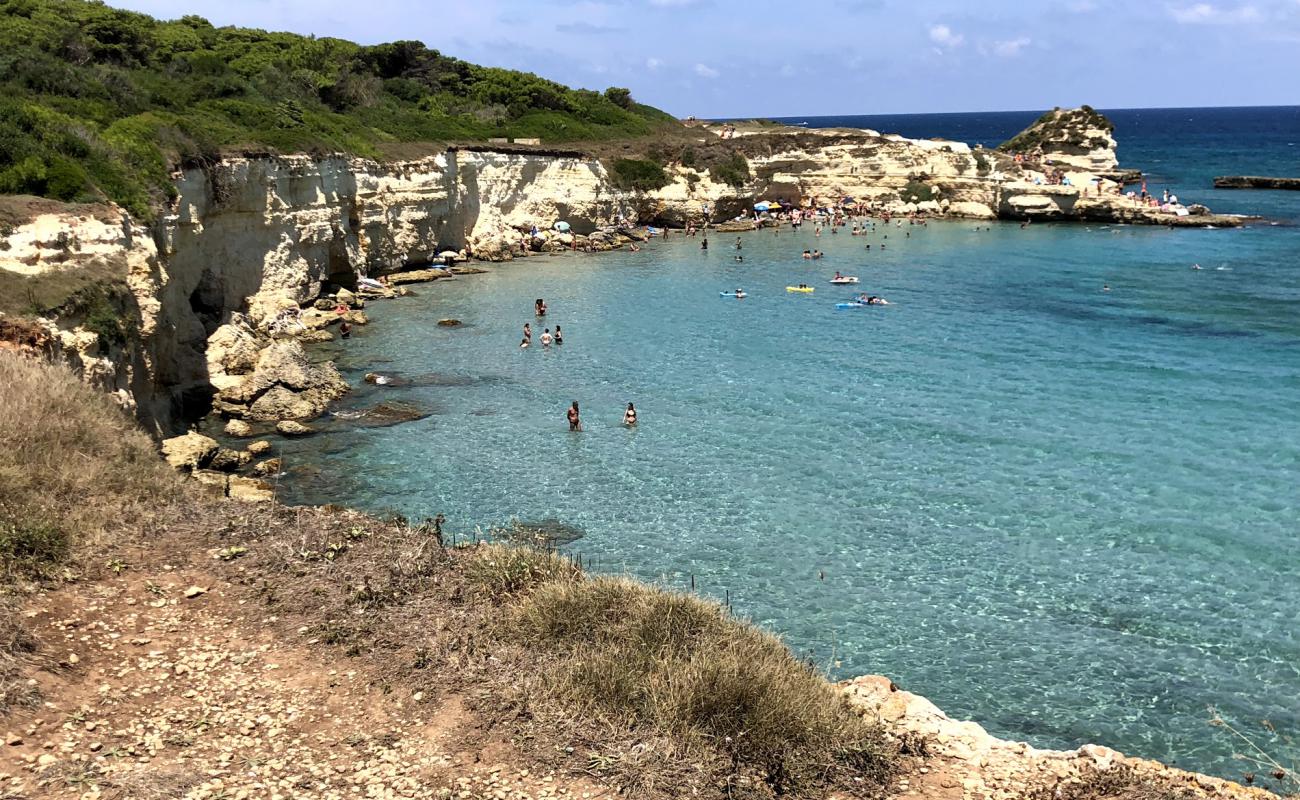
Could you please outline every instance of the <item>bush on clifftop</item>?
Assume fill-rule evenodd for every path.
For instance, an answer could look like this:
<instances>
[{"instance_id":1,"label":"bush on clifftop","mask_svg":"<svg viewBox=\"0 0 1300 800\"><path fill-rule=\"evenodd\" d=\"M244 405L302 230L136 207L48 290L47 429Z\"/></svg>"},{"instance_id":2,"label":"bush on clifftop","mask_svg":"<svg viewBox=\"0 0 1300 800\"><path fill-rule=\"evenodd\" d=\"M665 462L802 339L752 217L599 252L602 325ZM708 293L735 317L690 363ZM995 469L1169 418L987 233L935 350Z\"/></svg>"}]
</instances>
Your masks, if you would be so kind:
<instances>
[{"instance_id":1,"label":"bush on clifftop","mask_svg":"<svg viewBox=\"0 0 1300 800\"><path fill-rule=\"evenodd\" d=\"M340 152L379 157L386 146L412 142L478 141L493 137L538 137L549 142L612 139L646 134L673 118L633 100L627 90L614 87L603 93L571 89L531 74L468 64L410 40L364 47L344 40L212 25L196 15L166 22L84 0L0 0L0 193L34 195L68 201L114 200L143 218L171 192L168 171L179 164L203 163L225 151Z\"/></svg>"}]
</instances>

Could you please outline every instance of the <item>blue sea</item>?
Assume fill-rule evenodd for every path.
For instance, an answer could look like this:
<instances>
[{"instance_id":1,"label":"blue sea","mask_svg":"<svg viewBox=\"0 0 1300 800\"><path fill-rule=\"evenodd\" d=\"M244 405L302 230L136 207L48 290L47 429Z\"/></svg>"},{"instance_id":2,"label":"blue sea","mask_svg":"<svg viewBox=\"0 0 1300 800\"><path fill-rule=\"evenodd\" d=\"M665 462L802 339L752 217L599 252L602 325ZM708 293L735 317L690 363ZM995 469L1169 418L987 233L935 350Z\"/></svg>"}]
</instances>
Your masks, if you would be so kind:
<instances>
[{"instance_id":1,"label":"blue sea","mask_svg":"<svg viewBox=\"0 0 1300 800\"><path fill-rule=\"evenodd\" d=\"M774 232L711 236L708 252L678 232L635 253L545 256L491 267L488 274L417 287L418 297L371 305L372 323L347 342L321 347L358 387L347 408L400 399L431 412L426 419L389 428L355 429L342 422L316 437L284 442L289 501L341 503L420 518L443 512L459 536L520 520L555 518L586 533L568 548L598 569L729 599L736 612L778 633L837 678L879 672L996 734L1051 748L1091 742L1229 777L1244 771L1223 731L1208 725L1209 705L1253 732L1261 719L1300 732L1300 193L1212 190L1215 174L1300 175L1300 108L1114 111L1122 163L1149 171L1151 188L1222 211L1262 214L1268 221L1238 230L954 222L876 229L867 236ZM791 119L996 144L1035 119L1026 113ZM836 310L852 291L827 283L835 270L861 277L860 288L890 300L887 307ZM542 328L559 324L566 342L548 350L536 344ZM407 387L367 386L366 371L406 377ZM580 402L586 431L568 433L564 409ZM641 414L637 430L619 425L629 400ZM524 322L534 325L534 347L517 348ZM531 316L537 296L551 304L544 322ZM750 293L745 301L718 297L736 286ZM799 258L813 246L827 253L819 263ZM817 287L809 296L784 291L799 282ZM461 328L436 327L447 316L464 321Z\"/></svg>"}]
</instances>

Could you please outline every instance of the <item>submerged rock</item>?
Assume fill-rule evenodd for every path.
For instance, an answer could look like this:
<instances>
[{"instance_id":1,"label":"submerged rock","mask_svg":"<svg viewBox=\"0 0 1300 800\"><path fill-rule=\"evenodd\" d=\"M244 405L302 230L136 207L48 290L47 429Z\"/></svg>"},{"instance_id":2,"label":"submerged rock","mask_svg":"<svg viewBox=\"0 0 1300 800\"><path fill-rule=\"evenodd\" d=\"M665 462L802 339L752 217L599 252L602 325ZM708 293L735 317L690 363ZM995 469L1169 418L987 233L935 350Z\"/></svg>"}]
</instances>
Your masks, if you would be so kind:
<instances>
[{"instance_id":1,"label":"submerged rock","mask_svg":"<svg viewBox=\"0 0 1300 800\"><path fill-rule=\"evenodd\" d=\"M293 420L282 420L276 426L276 430L281 434L287 436L299 436L308 435L314 432L313 428Z\"/></svg>"},{"instance_id":2,"label":"submerged rock","mask_svg":"<svg viewBox=\"0 0 1300 800\"><path fill-rule=\"evenodd\" d=\"M336 413L335 416L361 426L374 428L387 427L427 418L431 413L412 404L399 401L384 401L370 408Z\"/></svg>"},{"instance_id":3,"label":"submerged rock","mask_svg":"<svg viewBox=\"0 0 1300 800\"><path fill-rule=\"evenodd\" d=\"M460 326L463 324L460 319L448 318L438 320L437 325L443 327L455 327Z\"/></svg>"},{"instance_id":4,"label":"submerged rock","mask_svg":"<svg viewBox=\"0 0 1300 800\"><path fill-rule=\"evenodd\" d=\"M578 527L564 523L554 517L531 521L515 521L508 534L509 539L535 545L546 546L557 546L569 544L585 536L585 531Z\"/></svg>"}]
</instances>

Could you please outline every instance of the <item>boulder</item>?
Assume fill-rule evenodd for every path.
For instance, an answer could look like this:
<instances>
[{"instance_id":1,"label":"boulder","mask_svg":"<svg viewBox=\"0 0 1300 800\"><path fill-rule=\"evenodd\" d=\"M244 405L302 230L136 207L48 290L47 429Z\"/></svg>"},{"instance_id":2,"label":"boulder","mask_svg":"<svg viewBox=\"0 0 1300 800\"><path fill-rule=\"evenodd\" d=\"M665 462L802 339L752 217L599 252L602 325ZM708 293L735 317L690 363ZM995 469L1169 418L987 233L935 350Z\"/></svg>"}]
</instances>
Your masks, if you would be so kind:
<instances>
[{"instance_id":1,"label":"boulder","mask_svg":"<svg viewBox=\"0 0 1300 800\"><path fill-rule=\"evenodd\" d=\"M305 420L317 417L327 408L331 398L313 390L295 392L283 386L276 385L260 395L249 407L248 411L250 418L260 420Z\"/></svg>"},{"instance_id":2,"label":"boulder","mask_svg":"<svg viewBox=\"0 0 1300 800\"><path fill-rule=\"evenodd\" d=\"M208 488L211 493L220 496L226 496L229 478L228 474L221 472L210 470L197 470L192 473L192 477L201 485Z\"/></svg>"},{"instance_id":3,"label":"boulder","mask_svg":"<svg viewBox=\"0 0 1300 800\"><path fill-rule=\"evenodd\" d=\"M229 480L228 489L228 496L233 499L249 502L266 502L274 500L274 491L271 485L260 479L236 476L232 476Z\"/></svg>"},{"instance_id":4,"label":"boulder","mask_svg":"<svg viewBox=\"0 0 1300 800\"><path fill-rule=\"evenodd\" d=\"M286 436L301 436L308 435L314 432L312 428L299 422L292 420L284 420L277 423L276 428L277 432Z\"/></svg>"},{"instance_id":5,"label":"boulder","mask_svg":"<svg viewBox=\"0 0 1300 800\"><path fill-rule=\"evenodd\" d=\"M436 268L413 270L395 273L388 276L389 284L396 286L406 284L432 281L452 277L452 273L448 269Z\"/></svg>"},{"instance_id":6,"label":"boulder","mask_svg":"<svg viewBox=\"0 0 1300 800\"><path fill-rule=\"evenodd\" d=\"M211 371L234 375L248 374L255 369L262 346L262 342L250 328L238 322L233 322L221 326L209 337L206 354L207 361Z\"/></svg>"},{"instance_id":7,"label":"boulder","mask_svg":"<svg viewBox=\"0 0 1300 800\"><path fill-rule=\"evenodd\" d=\"M275 341L260 354L255 370L238 384L220 392L214 399L214 408L224 415L266 421L285 419L308 419L321 415L331 402L349 391L348 385L332 364L311 364L300 342L293 340Z\"/></svg>"},{"instance_id":8,"label":"boulder","mask_svg":"<svg viewBox=\"0 0 1300 800\"><path fill-rule=\"evenodd\" d=\"M463 324L460 320L452 318L446 318L438 320L437 325L443 327L456 327Z\"/></svg>"},{"instance_id":9,"label":"boulder","mask_svg":"<svg viewBox=\"0 0 1300 800\"><path fill-rule=\"evenodd\" d=\"M233 472L248 464L252 457L249 453L222 447L210 458L208 466L211 470L226 472Z\"/></svg>"},{"instance_id":10,"label":"boulder","mask_svg":"<svg viewBox=\"0 0 1300 800\"><path fill-rule=\"evenodd\" d=\"M355 306L358 302L358 298L353 292L345 288L340 288L336 293L335 298L337 303L339 303L350 306Z\"/></svg>"},{"instance_id":11,"label":"boulder","mask_svg":"<svg viewBox=\"0 0 1300 800\"><path fill-rule=\"evenodd\" d=\"M293 337L299 341L306 343L320 343L332 341L335 337L329 330L307 330L301 332Z\"/></svg>"},{"instance_id":12,"label":"boulder","mask_svg":"<svg viewBox=\"0 0 1300 800\"><path fill-rule=\"evenodd\" d=\"M254 465L252 469L253 474L260 477L274 476L280 473L282 469L282 459L277 457L265 460Z\"/></svg>"},{"instance_id":13,"label":"boulder","mask_svg":"<svg viewBox=\"0 0 1300 800\"><path fill-rule=\"evenodd\" d=\"M245 421L240 419L231 419L226 424L224 428L225 434L236 438L245 438L253 435L253 431L252 426Z\"/></svg>"},{"instance_id":14,"label":"boulder","mask_svg":"<svg viewBox=\"0 0 1300 800\"><path fill-rule=\"evenodd\" d=\"M255 442L250 443L246 451L253 457L261 456L271 451L274 448L271 442L264 440L260 440Z\"/></svg>"},{"instance_id":15,"label":"boulder","mask_svg":"<svg viewBox=\"0 0 1300 800\"><path fill-rule=\"evenodd\" d=\"M165 460L176 469L193 471L205 467L217 452L220 446L215 440L194 432L162 441L161 447Z\"/></svg>"}]
</instances>

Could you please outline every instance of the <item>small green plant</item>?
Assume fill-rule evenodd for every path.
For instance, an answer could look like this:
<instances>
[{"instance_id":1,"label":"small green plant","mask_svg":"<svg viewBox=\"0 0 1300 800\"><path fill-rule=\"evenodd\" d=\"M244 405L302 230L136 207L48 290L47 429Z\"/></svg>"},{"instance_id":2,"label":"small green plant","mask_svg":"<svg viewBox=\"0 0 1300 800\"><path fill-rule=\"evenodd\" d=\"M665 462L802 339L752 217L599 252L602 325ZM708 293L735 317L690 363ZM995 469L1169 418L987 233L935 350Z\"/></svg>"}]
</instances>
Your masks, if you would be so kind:
<instances>
[{"instance_id":1,"label":"small green plant","mask_svg":"<svg viewBox=\"0 0 1300 800\"><path fill-rule=\"evenodd\" d=\"M114 558L107 561L105 565L107 569L108 569L116 575L128 570L129 566L126 562L119 558Z\"/></svg>"},{"instance_id":2,"label":"small green plant","mask_svg":"<svg viewBox=\"0 0 1300 800\"><path fill-rule=\"evenodd\" d=\"M243 546L230 546L219 551L215 556L216 559L223 561L232 561L248 553L248 548Z\"/></svg>"},{"instance_id":3,"label":"small green plant","mask_svg":"<svg viewBox=\"0 0 1300 800\"><path fill-rule=\"evenodd\" d=\"M38 522L22 523L0 519L0 571L33 576L44 574L50 567L66 560L69 555L70 547L67 535L64 531L54 526Z\"/></svg>"}]
</instances>

